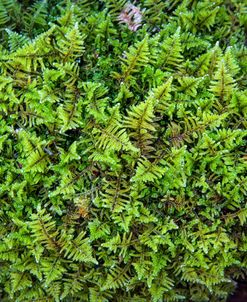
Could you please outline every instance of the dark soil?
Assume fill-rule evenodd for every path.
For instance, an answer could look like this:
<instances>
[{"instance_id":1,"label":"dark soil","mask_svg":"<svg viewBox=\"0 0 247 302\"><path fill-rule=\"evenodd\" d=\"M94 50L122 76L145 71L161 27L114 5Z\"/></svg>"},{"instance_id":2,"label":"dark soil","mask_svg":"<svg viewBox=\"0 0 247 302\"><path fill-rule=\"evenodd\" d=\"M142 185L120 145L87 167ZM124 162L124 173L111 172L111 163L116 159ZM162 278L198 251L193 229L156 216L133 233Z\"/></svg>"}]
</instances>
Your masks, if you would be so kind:
<instances>
[{"instance_id":1,"label":"dark soil","mask_svg":"<svg viewBox=\"0 0 247 302\"><path fill-rule=\"evenodd\" d=\"M228 302L247 302L247 282L240 282L237 287L235 293L230 297L229 298L227 301Z\"/></svg>"}]
</instances>

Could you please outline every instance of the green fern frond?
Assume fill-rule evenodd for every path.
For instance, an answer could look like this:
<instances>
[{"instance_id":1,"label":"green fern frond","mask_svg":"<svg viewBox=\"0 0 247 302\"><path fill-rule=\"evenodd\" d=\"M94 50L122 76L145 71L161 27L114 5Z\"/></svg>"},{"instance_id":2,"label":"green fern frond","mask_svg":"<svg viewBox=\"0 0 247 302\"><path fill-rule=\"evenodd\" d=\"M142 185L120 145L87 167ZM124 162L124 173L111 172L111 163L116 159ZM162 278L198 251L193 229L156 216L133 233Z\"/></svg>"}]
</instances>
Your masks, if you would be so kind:
<instances>
[{"instance_id":1,"label":"green fern frond","mask_svg":"<svg viewBox=\"0 0 247 302\"><path fill-rule=\"evenodd\" d=\"M136 148L132 146L132 145L129 140L129 138L126 131L122 126L120 123L120 119L119 108L120 107L116 106L112 109L111 115L107 121L107 125L105 128L101 127L98 127L93 130L93 134L97 134L96 148L97 147L104 150L106 149L110 150L110 149L118 151L122 149L128 151L136 151Z\"/></svg>"},{"instance_id":2,"label":"green fern frond","mask_svg":"<svg viewBox=\"0 0 247 302\"><path fill-rule=\"evenodd\" d=\"M91 262L97 264L98 262L93 258L92 253L92 248L90 245L90 241L88 238L84 238L85 236L85 232L81 232L76 238L73 238L73 236L69 234L63 233L61 237L60 238L60 244L61 248L60 253L64 253L64 256L68 259L72 259L73 261L84 262Z\"/></svg>"},{"instance_id":3,"label":"green fern frond","mask_svg":"<svg viewBox=\"0 0 247 302\"><path fill-rule=\"evenodd\" d=\"M57 281L61 280L62 277L64 272L66 271L66 269L63 264L63 262L58 255L57 257L49 257L49 259L46 259L45 257L40 261L41 269L42 272L44 276L44 280L45 282L44 286L47 287L52 284L53 281Z\"/></svg>"},{"instance_id":4,"label":"green fern frond","mask_svg":"<svg viewBox=\"0 0 247 302\"><path fill-rule=\"evenodd\" d=\"M71 129L75 129L83 125L82 118L81 120L82 110L82 103L83 101L80 94L80 91L76 88L72 86L70 87L71 86L67 87L64 96L65 99L69 99L71 101L64 102L64 104L58 107L57 112L57 114L61 122L60 121L61 132L64 132Z\"/></svg>"},{"instance_id":5,"label":"green fern frond","mask_svg":"<svg viewBox=\"0 0 247 302\"><path fill-rule=\"evenodd\" d=\"M213 80L211 83L211 91L217 96L218 96L221 101L226 101L231 97L233 90L235 86L236 85L234 80L230 74L226 67L225 61L223 60L218 64L218 68L217 71L214 76Z\"/></svg>"},{"instance_id":6,"label":"green fern frond","mask_svg":"<svg viewBox=\"0 0 247 302\"><path fill-rule=\"evenodd\" d=\"M160 66L161 69L169 70L173 70L170 68L179 68L180 65L183 59L182 52L182 48L180 40L180 28L178 28L174 34L173 36L167 38L163 41L162 41L160 54L158 55L157 62L157 66Z\"/></svg>"},{"instance_id":7,"label":"green fern frond","mask_svg":"<svg viewBox=\"0 0 247 302\"><path fill-rule=\"evenodd\" d=\"M25 44L30 42L29 38L24 35L22 35L9 29L6 29L6 31L8 34L8 43L10 51L13 52L17 50L19 48L24 46Z\"/></svg>"},{"instance_id":8,"label":"green fern frond","mask_svg":"<svg viewBox=\"0 0 247 302\"><path fill-rule=\"evenodd\" d=\"M107 181L103 184L102 202L102 206L108 208L109 208L114 212L119 213L123 211L123 209L127 207L130 202L130 198L129 193L130 189L128 187L128 182L124 179L124 175L119 175L117 178L115 177Z\"/></svg>"},{"instance_id":9,"label":"green fern frond","mask_svg":"<svg viewBox=\"0 0 247 302\"><path fill-rule=\"evenodd\" d=\"M10 23L9 25L10 20L15 16L15 13L19 12L20 14L20 7L19 3L15 0L2 0L0 3L0 25L1 27L5 25L13 26Z\"/></svg>"},{"instance_id":10,"label":"green fern frond","mask_svg":"<svg viewBox=\"0 0 247 302\"><path fill-rule=\"evenodd\" d=\"M121 237L118 232L118 234L111 239L107 242L102 244L102 246L107 248L114 253L116 253L118 250L119 249L118 255L121 257L125 258L128 248L129 247L131 243L132 234L131 232L128 236L125 232L122 238Z\"/></svg>"},{"instance_id":11,"label":"green fern frond","mask_svg":"<svg viewBox=\"0 0 247 302\"><path fill-rule=\"evenodd\" d=\"M35 241L36 242L43 245L48 249L56 251L58 250L59 246L57 239L58 233L55 223L50 214L46 213L45 209L41 209L43 210L39 210L37 214L32 214L31 217L31 221L29 225L32 231L32 235Z\"/></svg>"},{"instance_id":12,"label":"green fern frond","mask_svg":"<svg viewBox=\"0 0 247 302\"><path fill-rule=\"evenodd\" d=\"M83 87L85 91L85 98L83 103L86 105L86 109L88 113L89 114L93 116L97 122L103 122L106 117L105 111L106 109L107 103L109 102L109 98L105 96L107 95L108 89L102 86L102 85L98 83L86 82L88 83L83 83Z\"/></svg>"},{"instance_id":13,"label":"green fern frond","mask_svg":"<svg viewBox=\"0 0 247 302\"><path fill-rule=\"evenodd\" d=\"M139 71L141 67L146 66L149 60L149 55L148 36L147 36L141 41L136 43L127 50L129 51L125 54L126 58L122 59L122 72L120 73L115 73L114 76L118 79L123 82L127 82L132 78L132 74L137 72Z\"/></svg>"},{"instance_id":14,"label":"green fern frond","mask_svg":"<svg viewBox=\"0 0 247 302\"><path fill-rule=\"evenodd\" d=\"M197 93L197 88L201 80L200 78L188 77L184 76L186 77L178 78L178 83L179 81L180 87L179 86L178 91L181 91L185 93L191 97L196 97Z\"/></svg>"},{"instance_id":15,"label":"green fern frond","mask_svg":"<svg viewBox=\"0 0 247 302\"><path fill-rule=\"evenodd\" d=\"M157 179L161 178L165 173L166 172L166 168L165 168L157 163L158 162L151 162L147 159L143 158L141 158L138 163L137 170L136 168L136 173L132 178L133 181L138 182L153 182Z\"/></svg>"},{"instance_id":16,"label":"green fern frond","mask_svg":"<svg viewBox=\"0 0 247 302\"><path fill-rule=\"evenodd\" d=\"M111 17L112 16L115 21L118 17L120 13L124 8L127 2L127 0L103 0L106 6L109 11Z\"/></svg>"},{"instance_id":17,"label":"green fern frond","mask_svg":"<svg viewBox=\"0 0 247 302\"><path fill-rule=\"evenodd\" d=\"M29 37L33 37L33 33L35 32L34 28L37 26L41 26L43 29L44 31L47 27L48 5L47 0L43 0L41 1L37 0L31 7L27 8L29 9L25 12L24 16L24 20L28 25L29 23L28 33Z\"/></svg>"},{"instance_id":18,"label":"green fern frond","mask_svg":"<svg viewBox=\"0 0 247 302\"><path fill-rule=\"evenodd\" d=\"M75 26L68 32L64 35L62 39L59 39L57 43L60 54L62 56L63 62L67 62L70 59L75 59L82 56L84 49L84 43L85 35L81 34L77 24L75 24Z\"/></svg>"},{"instance_id":19,"label":"green fern frond","mask_svg":"<svg viewBox=\"0 0 247 302\"><path fill-rule=\"evenodd\" d=\"M239 70L240 70L235 58L234 57L233 52L232 54L232 49L229 47L228 47L224 55L224 59L225 65L228 71L233 77L237 74L238 74Z\"/></svg>"},{"instance_id":20,"label":"green fern frond","mask_svg":"<svg viewBox=\"0 0 247 302\"><path fill-rule=\"evenodd\" d=\"M144 155L154 150L152 146L152 141L154 137L152 133L156 131L154 124L153 102L149 97L147 101L143 102L138 105L134 106L128 111L128 115L125 119L124 124L126 128L130 129L130 137L134 139L136 145L140 150L140 154Z\"/></svg>"},{"instance_id":21,"label":"green fern frond","mask_svg":"<svg viewBox=\"0 0 247 302\"><path fill-rule=\"evenodd\" d=\"M129 265L127 265L123 268L116 266L110 269L102 289L106 290L109 289L117 289L117 288L126 286L130 278L128 274L129 269Z\"/></svg>"},{"instance_id":22,"label":"green fern frond","mask_svg":"<svg viewBox=\"0 0 247 302\"><path fill-rule=\"evenodd\" d=\"M171 90L171 86L173 79L171 76L166 82L153 89L152 90L149 95L149 99L150 97L154 102L154 108L159 112L164 113L165 109L167 108L167 104L171 97L171 93L170 95Z\"/></svg>"},{"instance_id":23,"label":"green fern frond","mask_svg":"<svg viewBox=\"0 0 247 302\"><path fill-rule=\"evenodd\" d=\"M59 299L63 299L67 297L72 295L73 296L78 293L80 293L81 296L81 293L82 289L83 291L84 285L86 281L84 276L81 276L77 273L67 273L65 277L63 278L64 282L62 293L59 298Z\"/></svg>"}]
</instances>

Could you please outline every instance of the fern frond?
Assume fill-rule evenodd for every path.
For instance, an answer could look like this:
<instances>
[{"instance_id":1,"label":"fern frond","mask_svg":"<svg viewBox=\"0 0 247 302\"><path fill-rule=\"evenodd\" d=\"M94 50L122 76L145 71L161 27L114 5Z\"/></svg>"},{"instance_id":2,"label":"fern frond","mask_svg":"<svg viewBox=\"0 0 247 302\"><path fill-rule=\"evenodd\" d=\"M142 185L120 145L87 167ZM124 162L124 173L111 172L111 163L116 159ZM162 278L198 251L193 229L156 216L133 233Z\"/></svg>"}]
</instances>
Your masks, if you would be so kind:
<instances>
[{"instance_id":1,"label":"fern frond","mask_svg":"<svg viewBox=\"0 0 247 302\"><path fill-rule=\"evenodd\" d=\"M48 154L43 151L44 150L39 149L38 150L31 153L28 159L28 161L24 168L26 172L32 171L33 172L44 172L45 169L47 165L48 159Z\"/></svg>"},{"instance_id":2,"label":"fern frond","mask_svg":"<svg viewBox=\"0 0 247 302\"><path fill-rule=\"evenodd\" d=\"M44 209L37 211L37 214L32 214L31 217L31 221L29 224L33 234L32 235L35 241L35 242L39 243L43 245L48 249L57 251L59 247L58 240L57 242L58 231L57 231L55 223L50 214L46 213L45 209Z\"/></svg>"},{"instance_id":3,"label":"fern frond","mask_svg":"<svg viewBox=\"0 0 247 302\"><path fill-rule=\"evenodd\" d=\"M112 109L111 115L107 121L107 125L105 128L101 127L96 128L93 130L94 134L97 134L96 148L97 147L104 150L107 149L111 150L110 149L118 151L122 149L128 151L136 151L136 148L133 147L129 140L129 138L126 131L122 126L120 123L120 119L119 108L120 107L116 106Z\"/></svg>"},{"instance_id":4,"label":"fern frond","mask_svg":"<svg viewBox=\"0 0 247 302\"><path fill-rule=\"evenodd\" d=\"M66 270L59 256L55 257L43 258L42 259L40 262L41 268L42 274L43 272L45 284L44 285L48 287L52 282L61 280L63 274Z\"/></svg>"},{"instance_id":5,"label":"fern frond","mask_svg":"<svg viewBox=\"0 0 247 302\"><path fill-rule=\"evenodd\" d=\"M33 37L35 30L34 32L34 27L38 25L42 27L45 30L47 26L47 25L48 5L47 0L38 1L40 0L38 0L26 11L24 15L24 19L27 24L29 24L28 31L28 33L29 37Z\"/></svg>"},{"instance_id":6,"label":"fern frond","mask_svg":"<svg viewBox=\"0 0 247 302\"><path fill-rule=\"evenodd\" d=\"M166 172L166 168L165 168L157 163L158 162L151 162L147 159L143 158L141 158L138 163L137 170L136 168L136 173L132 178L133 181L138 182L153 182L157 179L161 178L164 174Z\"/></svg>"},{"instance_id":7,"label":"fern frond","mask_svg":"<svg viewBox=\"0 0 247 302\"><path fill-rule=\"evenodd\" d=\"M56 302L60 300L61 294L61 287L62 285L60 281L54 281L50 284L51 285L47 287L47 291L48 295L52 296L51 297L51 301L56 301Z\"/></svg>"},{"instance_id":8,"label":"fern frond","mask_svg":"<svg viewBox=\"0 0 247 302\"><path fill-rule=\"evenodd\" d=\"M216 16L219 10L219 7L216 7L212 9L213 8L209 7L206 10L205 7L201 8L200 7L200 2L198 5L198 9L196 17L196 23L198 27L202 29L205 27L209 30L213 26L215 22Z\"/></svg>"},{"instance_id":9,"label":"fern frond","mask_svg":"<svg viewBox=\"0 0 247 302\"><path fill-rule=\"evenodd\" d=\"M17 291L18 291L22 290L26 288L30 288L32 284L31 277L29 273L24 271L25 272L12 272L11 275L11 281L12 289L13 293Z\"/></svg>"},{"instance_id":10,"label":"fern frond","mask_svg":"<svg viewBox=\"0 0 247 302\"><path fill-rule=\"evenodd\" d=\"M105 282L102 288L103 289L105 290L110 289L117 289L117 288L126 286L130 278L128 274L129 269L129 265L128 264L123 268L116 266L110 269L110 271L109 271Z\"/></svg>"},{"instance_id":11,"label":"fern frond","mask_svg":"<svg viewBox=\"0 0 247 302\"><path fill-rule=\"evenodd\" d=\"M85 35L81 34L78 27L78 24L74 24L76 25L60 39L57 42L59 49L58 47L61 57L62 55L63 62L67 62L70 59L75 59L82 56L84 49L84 43Z\"/></svg>"},{"instance_id":12,"label":"fern frond","mask_svg":"<svg viewBox=\"0 0 247 302\"><path fill-rule=\"evenodd\" d=\"M171 93L170 95L171 90L171 86L173 78L171 76L166 82L153 89L152 90L149 95L149 99L150 97L154 102L154 109L158 111L159 112L164 113L165 109L167 108L167 104L171 97Z\"/></svg>"},{"instance_id":13,"label":"fern frond","mask_svg":"<svg viewBox=\"0 0 247 302\"><path fill-rule=\"evenodd\" d=\"M146 66L149 60L149 54L148 40L148 36L147 36L141 41L136 43L128 49L128 51L126 54L126 58L122 60L122 73L115 73L114 76L118 79L124 82L128 82L132 77L132 74L137 72L139 71L141 67Z\"/></svg>"},{"instance_id":14,"label":"fern frond","mask_svg":"<svg viewBox=\"0 0 247 302\"><path fill-rule=\"evenodd\" d=\"M54 26L48 30L44 33L39 35L39 36L29 43L24 45L22 48L19 48L14 52L10 54L4 58L9 69L13 72L17 69L23 75L21 76L26 78L26 74L35 73L39 68L44 69L45 65L44 64L44 59L50 58L50 59L54 60L54 55L57 54L52 47L49 41L50 37L54 32L56 27Z\"/></svg>"},{"instance_id":15,"label":"fern frond","mask_svg":"<svg viewBox=\"0 0 247 302\"><path fill-rule=\"evenodd\" d=\"M115 21L118 17L120 13L124 8L127 2L127 0L103 0L106 6L109 11L111 17L112 16Z\"/></svg>"},{"instance_id":16,"label":"fern frond","mask_svg":"<svg viewBox=\"0 0 247 302\"><path fill-rule=\"evenodd\" d=\"M232 52L232 48L230 47L228 47L224 55L224 59L225 65L229 73L234 77L238 73L240 69Z\"/></svg>"},{"instance_id":17,"label":"fern frond","mask_svg":"<svg viewBox=\"0 0 247 302\"><path fill-rule=\"evenodd\" d=\"M186 77L178 78L178 82L179 82L181 86L178 89L178 91L181 91L185 93L191 97L196 97L197 93L197 88L201 80L202 79L191 77L190 77L184 76Z\"/></svg>"},{"instance_id":18,"label":"fern frond","mask_svg":"<svg viewBox=\"0 0 247 302\"><path fill-rule=\"evenodd\" d=\"M221 101L225 101L229 99L231 97L233 90L235 86L236 85L234 80L228 71L226 67L225 62L226 61L222 60L221 61L218 65L218 69L214 76L213 80L211 83L211 90Z\"/></svg>"},{"instance_id":19,"label":"fern frond","mask_svg":"<svg viewBox=\"0 0 247 302\"><path fill-rule=\"evenodd\" d=\"M88 114L93 116L97 122L102 122L106 117L105 111L108 101L109 103L109 98L105 96L107 95L108 89L104 87L100 84L99 83L87 82L88 83L83 83L83 87L85 92L85 98L83 102L86 106L86 111L87 109Z\"/></svg>"},{"instance_id":20,"label":"fern frond","mask_svg":"<svg viewBox=\"0 0 247 302\"><path fill-rule=\"evenodd\" d=\"M83 125L81 117L82 111L82 103L83 101L81 97L80 93L78 89L72 86L73 87L67 87L64 97L64 98L69 100L71 101L65 101L63 105L59 106L57 110L58 116L61 121L60 124L61 130L59 131L64 132L70 129L75 129Z\"/></svg>"},{"instance_id":21,"label":"fern frond","mask_svg":"<svg viewBox=\"0 0 247 302\"><path fill-rule=\"evenodd\" d=\"M107 242L102 244L102 246L107 248L114 253L116 253L118 250L119 248L119 252L118 255L123 257L124 258L125 258L128 248L129 247L131 243L132 233L129 234L129 235L125 233L124 234L122 238L121 237L118 232L118 234L111 239Z\"/></svg>"},{"instance_id":22,"label":"fern frond","mask_svg":"<svg viewBox=\"0 0 247 302\"><path fill-rule=\"evenodd\" d=\"M180 40L180 28L178 28L174 35L165 39L162 43L161 46L161 51L157 59L157 67L159 67L162 69L168 70L172 70L172 68L179 68L180 65L183 60L181 43Z\"/></svg>"},{"instance_id":23,"label":"fern frond","mask_svg":"<svg viewBox=\"0 0 247 302\"><path fill-rule=\"evenodd\" d=\"M144 13L144 17L147 21L148 19L148 25L155 31L159 25L161 25L165 18L166 20L167 18L164 13L166 9L168 4L163 2L162 0L145 0L144 3L145 10Z\"/></svg>"},{"instance_id":24,"label":"fern frond","mask_svg":"<svg viewBox=\"0 0 247 302\"><path fill-rule=\"evenodd\" d=\"M62 294L60 295L60 299L63 299L67 297L72 295L73 296L77 293L81 293L79 292L83 291L84 285L86 281L84 276L80 276L79 273L68 273L64 276L63 280L64 280L63 290L62 288Z\"/></svg>"},{"instance_id":25,"label":"fern frond","mask_svg":"<svg viewBox=\"0 0 247 302\"><path fill-rule=\"evenodd\" d=\"M30 39L24 35L22 35L9 29L6 29L6 31L8 34L8 43L10 51L13 52L15 51L19 48L23 47L25 44L30 42Z\"/></svg>"},{"instance_id":26,"label":"fern frond","mask_svg":"<svg viewBox=\"0 0 247 302\"><path fill-rule=\"evenodd\" d=\"M119 213L123 211L123 209L127 207L130 202L130 198L129 193L130 189L128 187L128 182L124 179L124 175L119 174L118 177L115 177L109 180L110 181L105 181L105 183L102 188L103 189L102 198L103 198L102 202L102 206L108 208L109 208L114 212Z\"/></svg>"},{"instance_id":27,"label":"fern frond","mask_svg":"<svg viewBox=\"0 0 247 302\"><path fill-rule=\"evenodd\" d=\"M2 0L0 3L0 26L3 27L4 25L6 26L13 16L15 14L13 14L15 10L18 11L19 9L19 3L15 0Z\"/></svg>"},{"instance_id":28,"label":"fern frond","mask_svg":"<svg viewBox=\"0 0 247 302\"><path fill-rule=\"evenodd\" d=\"M90 245L90 241L88 238L84 238L85 236L85 232L81 232L75 239L71 234L67 234L64 232L60 238L60 240L59 238L61 248L60 253L64 252L64 256L68 259L72 259L73 261L84 262L91 262L97 264L98 262L92 256L92 248Z\"/></svg>"},{"instance_id":29,"label":"fern frond","mask_svg":"<svg viewBox=\"0 0 247 302\"><path fill-rule=\"evenodd\" d=\"M164 295L167 291L171 290L174 284L173 280L170 278L169 278L167 273L162 273L159 279L160 281L160 282L155 284L155 283L150 286L150 292L152 296L153 301L160 301L160 299L163 299Z\"/></svg>"},{"instance_id":30,"label":"fern frond","mask_svg":"<svg viewBox=\"0 0 247 302\"><path fill-rule=\"evenodd\" d=\"M139 148L142 155L149 153L154 150L152 146L152 140L154 137L152 133L156 131L154 126L154 122L153 103L151 99L146 100L148 101L143 102L138 105L134 106L128 111L128 115L125 119L124 123L125 127L130 129L130 137L134 139L136 146Z\"/></svg>"},{"instance_id":31,"label":"fern frond","mask_svg":"<svg viewBox=\"0 0 247 302\"><path fill-rule=\"evenodd\" d=\"M212 53L208 52L197 57L195 61L195 65L193 69L195 71L193 72L199 75L199 76L203 76L207 74L209 68L211 56L211 54Z\"/></svg>"},{"instance_id":32,"label":"fern frond","mask_svg":"<svg viewBox=\"0 0 247 302\"><path fill-rule=\"evenodd\" d=\"M94 219L93 221L89 222L90 238L92 240L97 240L99 238L107 238L110 233L110 228L108 224L100 222L98 219Z\"/></svg>"}]
</instances>

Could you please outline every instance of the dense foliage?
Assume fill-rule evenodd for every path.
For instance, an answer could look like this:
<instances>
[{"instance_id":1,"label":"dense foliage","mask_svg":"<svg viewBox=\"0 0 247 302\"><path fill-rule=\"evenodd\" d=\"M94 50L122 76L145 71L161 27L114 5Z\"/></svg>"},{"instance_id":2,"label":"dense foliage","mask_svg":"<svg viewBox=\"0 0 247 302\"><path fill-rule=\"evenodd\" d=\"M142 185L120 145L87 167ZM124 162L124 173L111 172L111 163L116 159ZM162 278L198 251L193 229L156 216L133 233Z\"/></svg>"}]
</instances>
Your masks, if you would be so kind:
<instances>
[{"instance_id":1,"label":"dense foliage","mask_svg":"<svg viewBox=\"0 0 247 302\"><path fill-rule=\"evenodd\" d=\"M246 200L247 196L247 93L246 86L247 58L246 39L247 15L244 1L142 0L129 4L124 0L33 1L1 0L0 5L0 204L0 301L88 301L93 302L126 301L176 301L215 302L224 301L233 290L237 280L246 278L247 266ZM126 21L131 12L137 14Z\"/></svg>"}]
</instances>

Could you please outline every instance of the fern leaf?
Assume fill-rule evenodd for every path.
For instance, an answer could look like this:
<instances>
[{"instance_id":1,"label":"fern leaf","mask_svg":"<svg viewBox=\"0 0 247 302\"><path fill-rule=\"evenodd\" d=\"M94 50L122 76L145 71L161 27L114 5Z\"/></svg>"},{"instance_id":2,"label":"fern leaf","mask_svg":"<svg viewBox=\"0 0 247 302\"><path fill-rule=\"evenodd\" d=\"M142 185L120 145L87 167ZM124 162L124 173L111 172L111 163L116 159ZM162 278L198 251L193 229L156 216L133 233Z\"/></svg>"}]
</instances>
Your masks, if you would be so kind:
<instances>
[{"instance_id":1,"label":"fern leaf","mask_svg":"<svg viewBox=\"0 0 247 302\"><path fill-rule=\"evenodd\" d=\"M146 154L153 150L152 144L153 134L151 133L155 131L154 123L153 122L154 118L153 107L153 103L150 98L145 102L143 102L136 106L134 106L128 111L128 115L125 119L124 123L127 128L131 129L130 133L130 137L134 139L137 147L139 148L142 155Z\"/></svg>"},{"instance_id":2,"label":"fern leaf","mask_svg":"<svg viewBox=\"0 0 247 302\"><path fill-rule=\"evenodd\" d=\"M171 86L173 78L171 76L166 82L153 89L149 95L149 99L150 97L154 102L154 108L159 112L164 113L164 112L167 107L167 103L171 97L171 93L170 95L171 90Z\"/></svg>"},{"instance_id":3,"label":"fern leaf","mask_svg":"<svg viewBox=\"0 0 247 302\"><path fill-rule=\"evenodd\" d=\"M40 263L42 272L44 275L45 286L49 286L53 281L57 281L61 280L63 274L66 270L62 263L61 259L58 257L49 257L48 259L44 258L42 258L42 260Z\"/></svg>"},{"instance_id":4,"label":"fern leaf","mask_svg":"<svg viewBox=\"0 0 247 302\"><path fill-rule=\"evenodd\" d=\"M78 25L79 24L75 24L75 26L68 32L66 34L63 38L64 39L59 39L57 44L58 44L60 55L61 53L64 62L68 61L70 59L75 59L82 56L84 49L84 43L85 35L82 35L79 30Z\"/></svg>"},{"instance_id":5,"label":"fern leaf","mask_svg":"<svg viewBox=\"0 0 247 302\"><path fill-rule=\"evenodd\" d=\"M128 194L130 190L128 187L128 182L125 180L123 175L119 175L118 177L109 181L105 181L105 185L103 185L103 191L102 195L103 199L102 202L102 206L107 208L111 208L111 210L118 213L122 212L125 207L127 207L130 202L129 194Z\"/></svg>"},{"instance_id":6,"label":"fern leaf","mask_svg":"<svg viewBox=\"0 0 247 302\"><path fill-rule=\"evenodd\" d=\"M223 59L218 65L218 69L214 76L213 80L211 83L211 91L217 96L218 96L221 101L225 101L229 99L232 94L234 88L236 84L235 83L232 77L229 73L226 67L225 62Z\"/></svg>"},{"instance_id":7,"label":"fern leaf","mask_svg":"<svg viewBox=\"0 0 247 302\"><path fill-rule=\"evenodd\" d=\"M120 74L115 73L115 77L122 80L124 82L126 82L130 80L132 76L132 74L138 72L141 67L146 66L149 60L149 52L148 41L148 37L146 36L142 41L138 42L133 46L131 46L126 54L126 58L121 60L123 61L122 66L122 73Z\"/></svg>"},{"instance_id":8,"label":"fern leaf","mask_svg":"<svg viewBox=\"0 0 247 302\"><path fill-rule=\"evenodd\" d=\"M229 73L234 77L238 73L240 69L236 61L236 60L233 55L232 50L230 47L228 47L225 53L224 58L225 65Z\"/></svg>"},{"instance_id":9,"label":"fern leaf","mask_svg":"<svg viewBox=\"0 0 247 302\"><path fill-rule=\"evenodd\" d=\"M136 173L132 178L133 181L138 182L152 182L156 180L157 179L162 177L166 171L166 169L155 162L153 163L148 160L144 158L141 158L138 163L137 170L136 168Z\"/></svg>"},{"instance_id":10,"label":"fern leaf","mask_svg":"<svg viewBox=\"0 0 247 302\"><path fill-rule=\"evenodd\" d=\"M120 119L119 110L118 106L115 106L112 111L111 115L108 120L107 122L107 126L105 128L99 127L101 128L96 128L94 129L94 133L98 134L97 139L96 146L101 149L105 150L106 149L110 149L118 151L122 149L128 151L136 151L136 150L132 145L129 140L129 138L126 131L121 125L119 119Z\"/></svg>"},{"instance_id":11,"label":"fern leaf","mask_svg":"<svg viewBox=\"0 0 247 302\"><path fill-rule=\"evenodd\" d=\"M129 265L127 265L123 268L117 266L112 268L108 274L104 286L103 284L103 288L104 290L111 289L116 289L120 287L124 287L127 283L129 279L128 271L129 269Z\"/></svg>"},{"instance_id":12,"label":"fern leaf","mask_svg":"<svg viewBox=\"0 0 247 302\"><path fill-rule=\"evenodd\" d=\"M108 97L106 97L106 95L108 91L108 89L102 86L102 85L98 83L86 82L88 83L83 83L83 87L85 91L85 98L83 103L84 105L85 103L87 112L94 117L97 122L101 122L105 120L106 116L105 112L107 104L109 101Z\"/></svg>"},{"instance_id":13,"label":"fern leaf","mask_svg":"<svg viewBox=\"0 0 247 302\"><path fill-rule=\"evenodd\" d=\"M67 273L65 277L63 278L64 282L63 291L62 289L62 294L59 299L63 299L71 295L73 295L73 297L76 293L80 293L83 289L86 280L85 280L84 276L79 276L78 273Z\"/></svg>"},{"instance_id":14,"label":"fern leaf","mask_svg":"<svg viewBox=\"0 0 247 302\"><path fill-rule=\"evenodd\" d=\"M84 262L91 262L97 264L98 262L92 256L92 249L90 245L89 240L88 238L84 238L85 236L85 232L81 232L75 239L71 235L67 235L65 232L60 239L60 244L61 248L60 253L64 252L64 256L68 259L72 259L73 261Z\"/></svg>"},{"instance_id":15,"label":"fern leaf","mask_svg":"<svg viewBox=\"0 0 247 302\"><path fill-rule=\"evenodd\" d=\"M19 48L23 47L25 44L30 42L30 40L24 35L22 35L9 29L6 29L6 31L8 34L8 43L10 51L13 52L17 50Z\"/></svg>"},{"instance_id":16,"label":"fern leaf","mask_svg":"<svg viewBox=\"0 0 247 302\"><path fill-rule=\"evenodd\" d=\"M196 78L192 77L188 77L184 76L186 77L178 78L179 84L180 82L181 87L179 87L179 91L181 91L192 97L196 97L197 93L197 88L201 80L201 79Z\"/></svg>"},{"instance_id":17,"label":"fern leaf","mask_svg":"<svg viewBox=\"0 0 247 302\"><path fill-rule=\"evenodd\" d=\"M45 29L47 25L47 20L48 10L47 0L44 0L40 1L35 1L35 2L27 11L24 15L24 19L27 24L29 24L28 32L28 36L33 37L34 28L36 25L40 25Z\"/></svg>"},{"instance_id":18,"label":"fern leaf","mask_svg":"<svg viewBox=\"0 0 247 302\"><path fill-rule=\"evenodd\" d=\"M180 28L178 28L176 32L175 32L173 36L169 37L162 42L161 47L161 51L157 59L157 66L160 66L161 69L172 70L171 68L178 68L182 61L183 60L181 43L180 40Z\"/></svg>"},{"instance_id":19,"label":"fern leaf","mask_svg":"<svg viewBox=\"0 0 247 302\"><path fill-rule=\"evenodd\" d=\"M46 214L44 209L40 211L36 214L32 214L31 217L30 227L32 231L35 242L37 242L43 245L48 249L53 250L57 250L59 247L58 243L56 238L58 234L58 232L56 229L55 223L50 214Z\"/></svg>"}]
</instances>

